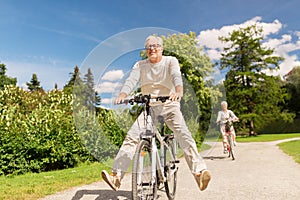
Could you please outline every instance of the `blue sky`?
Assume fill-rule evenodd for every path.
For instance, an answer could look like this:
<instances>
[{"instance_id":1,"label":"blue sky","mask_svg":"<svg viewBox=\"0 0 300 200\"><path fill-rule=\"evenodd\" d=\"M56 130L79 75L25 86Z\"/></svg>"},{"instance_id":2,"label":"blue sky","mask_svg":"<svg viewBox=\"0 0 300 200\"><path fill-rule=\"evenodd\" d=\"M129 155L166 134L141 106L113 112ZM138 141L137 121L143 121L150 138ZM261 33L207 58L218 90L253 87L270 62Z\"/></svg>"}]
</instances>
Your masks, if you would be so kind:
<instances>
[{"instance_id":1,"label":"blue sky","mask_svg":"<svg viewBox=\"0 0 300 200\"><path fill-rule=\"evenodd\" d=\"M31 78L33 73L37 74L43 88L47 90L53 89L55 82L60 89L67 83L76 65L84 68L84 63L88 62L89 57L98 49L103 47L106 41L111 40L117 42L116 36L138 29L148 30L147 27L155 27L159 30L166 29L186 33L192 31L196 33L200 44L207 49L207 55L217 60L222 46L217 40L218 36L225 35L235 28L254 23L262 25L266 31L266 45L276 49L276 53L287 58L281 69L277 74L282 75L290 70L292 66L299 65L300 33L299 13L300 1L296 0L254 0L250 1L230 0L155 0L151 1L139 0L84 0L0 0L0 63L6 64L8 76L17 78L19 86L23 87ZM131 65L136 59L132 52L138 53L138 49L143 47L143 37L136 37L137 44L132 45L136 48L117 53L109 63L117 63L118 55L122 61L124 55L128 55L133 60L126 63ZM116 80L115 74L120 80L127 72L112 68L109 72L101 75L106 76L106 80ZM97 81L104 68L100 61L92 66L92 71ZM114 47L111 52L123 46L124 44L113 43ZM104 50L98 60L108 57ZM106 87L110 87L108 81Z\"/></svg>"}]
</instances>

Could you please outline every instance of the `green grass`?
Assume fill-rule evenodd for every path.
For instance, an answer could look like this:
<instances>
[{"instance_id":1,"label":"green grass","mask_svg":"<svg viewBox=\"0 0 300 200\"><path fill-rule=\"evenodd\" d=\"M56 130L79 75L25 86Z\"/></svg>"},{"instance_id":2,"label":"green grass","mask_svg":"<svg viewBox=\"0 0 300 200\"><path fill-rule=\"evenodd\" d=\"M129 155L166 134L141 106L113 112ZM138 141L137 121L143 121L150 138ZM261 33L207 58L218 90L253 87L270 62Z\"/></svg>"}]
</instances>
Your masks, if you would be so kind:
<instances>
[{"instance_id":1,"label":"green grass","mask_svg":"<svg viewBox=\"0 0 300 200\"><path fill-rule=\"evenodd\" d=\"M300 133L289 133L287 134L265 134L256 136L246 137L241 136L237 136L236 140L238 141L236 142L267 142L280 140L285 139L291 138L300 137Z\"/></svg>"},{"instance_id":2,"label":"green grass","mask_svg":"<svg viewBox=\"0 0 300 200\"><path fill-rule=\"evenodd\" d=\"M83 164L75 168L63 170L49 172L39 173L29 173L24 175L14 176L0 176L0 183L1 187L0 192L0 200L34 200L75 186L83 185L98 181L101 179L100 173L102 169L108 169L107 165L102 165L98 163L93 163L91 164Z\"/></svg>"},{"instance_id":3,"label":"green grass","mask_svg":"<svg viewBox=\"0 0 300 200\"><path fill-rule=\"evenodd\" d=\"M281 149L287 154L293 157L293 158L296 162L300 164L300 140L294 140L296 141L291 141L278 144L279 148Z\"/></svg>"}]
</instances>

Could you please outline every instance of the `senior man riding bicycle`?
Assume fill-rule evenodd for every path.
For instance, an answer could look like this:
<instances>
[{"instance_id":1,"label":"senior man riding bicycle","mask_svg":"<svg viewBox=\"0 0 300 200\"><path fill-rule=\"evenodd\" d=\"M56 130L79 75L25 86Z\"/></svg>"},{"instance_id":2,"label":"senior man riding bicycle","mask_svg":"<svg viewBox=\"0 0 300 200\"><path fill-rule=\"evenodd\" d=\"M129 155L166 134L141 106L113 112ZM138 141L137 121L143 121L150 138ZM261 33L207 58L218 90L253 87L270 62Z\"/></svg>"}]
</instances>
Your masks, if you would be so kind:
<instances>
[{"instance_id":1,"label":"senior man riding bicycle","mask_svg":"<svg viewBox=\"0 0 300 200\"><path fill-rule=\"evenodd\" d=\"M119 103L127 97L134 89L139 81L141 85L141 90L143 95L148 94L152 96L170 96L169 100L162 105L161 113L155 113L154 117L159 115L164 116L166 125L173 131L175 137L183 151L187 163L201 191L205 190L211 178L211 176L203 159L198 152L196 144L185 122L180 109L180 99L183 94L183 84L178 60L175 57L162 55L163 49L163 42L160 37L152 35L146 38L145 44L147 59L136 62L129 76L125 82L118 97L115 100L115 104ZM118 190L121 184L121 181L133 158L139 139L140 133L145 130L144 121L145 115L142 113L129 130L121 147L114 161L111 175L104 170L102 172L102 176L105 182L107 182L114 191Z\"/></svg>"}]
</instances>

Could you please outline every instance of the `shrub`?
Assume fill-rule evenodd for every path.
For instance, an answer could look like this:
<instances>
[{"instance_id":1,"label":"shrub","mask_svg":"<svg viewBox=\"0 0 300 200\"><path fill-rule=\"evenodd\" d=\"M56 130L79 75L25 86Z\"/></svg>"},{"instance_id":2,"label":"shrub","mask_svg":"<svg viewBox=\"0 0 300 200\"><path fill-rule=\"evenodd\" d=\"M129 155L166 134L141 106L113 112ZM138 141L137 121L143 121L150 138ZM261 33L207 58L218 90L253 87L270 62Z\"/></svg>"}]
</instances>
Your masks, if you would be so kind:
<instances>
[{"instance_id":1,"label":"shrub","mask_svg":"<svg viewBox=\"0 0 300 200\"><path fill-rule=\"evenodd\" d=\"M72 97L63 93L64 92L54 90L47 93L42 91L30 92L14 86L5 86L4 90L0 90L0 175L15 174L20 174L28 172L37 172L72 167L82 160L93 159L82 144L74 126L72 115Z\"/></svg>"}]
</instances>

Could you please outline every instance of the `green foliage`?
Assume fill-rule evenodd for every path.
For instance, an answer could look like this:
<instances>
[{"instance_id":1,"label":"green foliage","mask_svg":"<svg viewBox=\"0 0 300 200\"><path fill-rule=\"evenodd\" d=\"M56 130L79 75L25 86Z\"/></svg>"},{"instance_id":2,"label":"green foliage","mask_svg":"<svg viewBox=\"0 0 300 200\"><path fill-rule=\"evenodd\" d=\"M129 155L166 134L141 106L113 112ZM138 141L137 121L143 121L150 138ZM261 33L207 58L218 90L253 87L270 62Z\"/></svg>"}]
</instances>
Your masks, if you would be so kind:
<instances>
[{"instance_id":1,"label":"green foliage","mask_svg":"<svg viewBox=\"0 0 300 200\"><path fill-rule=\"evenodd\" d=\"M28 172L37 172L72 167L82 160L93 159L82 145L74 126L72 115L72 97L60 91L51 91L47 93L41 91L29 92L14 86L6 86L0 92L0 155L0 175L9 174L20 174Z\"/></svg>"},{"instance_id":2,"label":"green foliage","mask_svg":"<svg viewBox=\"0 0 300 200\"><path fill-rule=\"evenodd\" d=\"M295 117L300 118L300 103L299 105L300 99L300 66L295 66L297 67L294 67L290 74L286 76L286 83L285 87L287 90L290 96L290 98L287 102L286 108L291 112L296 114L297 116Z\"/></svg>"},{"instance_id":3,"label":"green foliage","mask_svg":"<svg viewBox=\"0 0 300 200\"><path fill-rule=\"evenodd\" d=\"M74 71L73 73L70 73L71 78L70 79L66 85L64 86L63 91L68 94L73 94L74 87L79 86L77 87L81 87L83 84L83 82L80 77L79 67L77 66L75 66Z\"/></svg>"},{"instance_id":4,"label":"green foliage","mask_svg":"<svg viewBox=\"0 0 300 200\"><path fill-rule=\"evenodd\" d=\"M97 160L102 161L114 156L118 148L121 144L124 138L123 134L115 120L114 113L110 111L100 108L101 99L94 90L94 78L90 69L89 68L87 74L83 78L83 82L80 77L79 68L75 66L75 69L71 79L64 89L69 92L70 89L72 89L73 100L74 118L76 129L81 139L83 144L86 148Z\"/></svg>"},{"instance_id":5,"label":"green foliage","mask_svg":"<svg viewBox=\"0 0 300 200\"><path fill-rule=\"evenodd\" d=\"M26 83L26 86L27 84L29 90L32 91L36 91L43 90L41 86L40 85L40 80L39 82L36 74L33 74L32 77L31 81Z\"/></svg>"},{"instance_id":6,"label":"green foliage","mask_svg":"<svg viewBox=\"0 0 300 200\"><path fill-rule=\"evenodd\" d=\"M185 60L185 62L188 62L191 67L187 67L186 71L191 70L194 72L197 71L197 74L192 78L190 79L195 79L195 77L207 77L212 70L213 65L209 57L204 54L203 51L199 46L196 39L196 35L193 31L188 34L176 34L170 35L166 37L162 36L164 43L164 51L168 52L172 52L174 55L178 55L183 58L180 60ZM185 65L183 65L183 68L185 68Z\"/></svg>"},{"instance_id":7,"label":"green foliage","mask_svg":"<svg viewBox=\"0 0 300 200\"><path fill-rule=\"evenodd\" d=\"M99 121L95 113L88 110L84 107L80 109L75 111L74 116L76 126L76 130L77 130L82 142L85 147L97 160L102 161L107 159L111 157L115 154L117 149L115 145L114 146L114 141L111 141L107 132L103 126L107 119Z\"/></svg>"},{"instance_id":8,"label":"green foliage","mask_svg":"<svg viewBox=\"0 0 300 200\"><path fill-rule=\"evenodd\" d=\"M84 77L84 81L85 89L84 88L85 96L85 103L88 108L89 106L89 110L94 109L92 108L96 105L100 105L101 104L101 100L100 96L98 96L97 92L95 92L94 82L94 78L90 68L89 68L87 73Z\"/></svg>"},{"instance_id":9,"label":"green foliage","mask_svg":"<svg viewBox=\"0 0 300 200\"><path fill-rule=\"evenodd\" d=\"M2 90L3 89L5 85L16 85L17 81L17 79L15 78L8 77L6 74L6 65L4 64L0 64L0 90Z\"/></svg>"},{"instance_id":10,"label":"green foliage","mask_svg":"<svg viewBox=\"0 0 300 200\"><path fill-rule=\"evenodd\" d=\"M292 122L287 120L282 119L278 119L265 124L258 129L258 132L263 134L278 133L300 133L300 118L295 118Z\"/></svg>"},{"instance_id":11,"label":"green foliage","mask_svg":"<svg viewBox=\"0 0 300 200\"><path fill-rule=\"evenodd\" d=\"M98 121L101 127L103 132L109 137L110 141L112 141L115 146L120 147L122 144L125 138L126 132L124 132L120 127L127 127L129 126L124 123L120 123L123 122L117 119L119 119L127 121L127 124L131 125L130 120L126 116L126 110L123 114L122 112L123 117L117 116L116 113L110 110L108 110L102 109L98 114Z\"/></svg>"},{"instance_id":12,"label":"green foliage","mask_svg":"<svg viewBox=\"0 0 300 200\"><path fill-rule=\"evenodd\" d=\"M94 82L94 78L91 70L89 67L87 74L84 75L83 80L81 79L79 68L76 66L74 69L74 73L71 73L71 78L67 84L64 87L63 91L69 94L73 94L76 106L80 106L85 107L91 112L95 112L95 106L100 106L101 102L101 98L95 90Z\"/></svg>"},{"instance_id":13,"label":"green foliage","mask_svg":"<svg viewBox=\"0 0 300 200\"><path fill-rule=\"evenodd\" d=\"M245 128L246 126L249 130L249 134L255 134L254 128L258 128L268 122L280 118L285 118L289 120L294 116L284 112L281 106L288 97L286 90L282 87L282 83L279 77L270 76L265 73L266 70L278 69L280 61L284 58L272 56L274 50L261 47L262 34L262 30L254 25L234 31L227 37L221 37L220 40L229 43L229 47L224 48L224 53L222 53L221 64L220 68L223 69L227 68L229 70L227 74L224 83L226 90L226 95L230 108L238 115L241 120L240 124L240 128Z\"/></svg>"}]
</instances>

